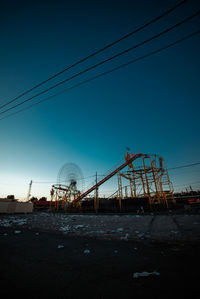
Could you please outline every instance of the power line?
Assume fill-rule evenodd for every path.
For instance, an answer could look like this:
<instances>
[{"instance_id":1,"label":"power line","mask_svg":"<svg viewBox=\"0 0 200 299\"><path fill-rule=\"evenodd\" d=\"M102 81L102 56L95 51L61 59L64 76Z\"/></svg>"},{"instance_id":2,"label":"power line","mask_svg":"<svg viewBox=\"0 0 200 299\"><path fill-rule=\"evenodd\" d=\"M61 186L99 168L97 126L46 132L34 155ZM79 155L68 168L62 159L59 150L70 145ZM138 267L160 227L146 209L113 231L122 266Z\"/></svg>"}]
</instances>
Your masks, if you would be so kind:
<instances>
[{"instance_id":1,"label":"power line","mask_svg":"<svg viewBox=\"0 0 200 299\"><path fill-rule=\"evenodd\" d=\"M131 51L161 36L178 27L192 19L200 14L200 10L194 14L188 17L172 26L157 34L137 44L106 59L79 72L67 78L48 88L17 104L1 112L0 113L1 114L5 113L29 101L53 89L63 84L92 70L114 59Z\"/></svg>"},{"instance_id":2,"label":"power line","mask_svg":"<svg viewBox=\"0 0 200 299\"><path fill-rule=\"evenodd\" d=\"M50 183L54 184L58 184L66 182L66 180L64 180L60 182L59 183L54 181L33 181L34 185L35 183L40 184L52 184ZM95 177L95 175L90 175L92 176L88 176L83 178L76 179L77 181L81 181L85 180L89 178ZM69 179L68 181L70 181Z\"/></svg>"},{"instance_id":3,"label":"power line","mask_svg":"<svg viewBox=\"0 0 200 299\"><path fill-rule=\"evenodd\" d=\"M71 65L62 70L43 81L34 86L16 97L8 102L0 106L0 109L8 105L27 94L51 80L67 71L76 66L84 62L111 47L117 44L123 40L137 33L152 24L158 21L175 10L176 9L186 3L189 0L185 0L180 2L162 14L148 22L136 29L118 39L102 48L83 58Z\"/></svg>"},{"instance_id":4,"label":"power line","mask_svg":"<svg viewBox=\"0 0 200 299\"><path fill-rule=\"evenodd\" d=\"M12 113L1 118L0 121L4 119L8 118L14 115L29 109L41 103L51 99L52 98L65 92L76 88L82 85L90 82L104 76L120 69L134 63L154 55L160 52L178 44L186 40L199 34L200 34L200 30L198 30L178 40L158 49L137 58L129 61L116 67L104 72L97 75L91 78L80 82L68 88L54 94L33 104L29 105L29 106Z\"/></svg>"},{"instance_id":5,"label":"power line","mask_svg":"<svg viewBox=\"0 0 200 299\"><path fill-rule=\"evenodd\" d=\"M199 174L193 171L191 172L192 171L188 172L190 171L187 171L183 172L179 173L179 172L175 174L174 172L173 175L171 171L170 173L170 177L173 179L182 178L180 179L185 179L192 176L193 177L198 175Z\"/></svg>"},{"instance_id":6,"label":"power line","mask_svg":"<svg viewBox=\"0 0 200 299\"><path fill-rule=\"evenodd\" d=\"M168 170L173 170L183 168L195 166L200 164L200 162L196 162L198 163L195 163L184 165L171 168L168 168Z\"/></svg>"},{"instance_id":7,"label":"power line","mask_svg":"<svg viewBox=\"0 0 200 299\"><path fill-rule=\"evenodd\" d=\"M200 183L200 181L195 181L191 182L187 182L183 184L181 184L175 185L177 184L174 185L173 183L173 187L178 187L192 185L196 185Z\"/></svg>"}]
</instances>

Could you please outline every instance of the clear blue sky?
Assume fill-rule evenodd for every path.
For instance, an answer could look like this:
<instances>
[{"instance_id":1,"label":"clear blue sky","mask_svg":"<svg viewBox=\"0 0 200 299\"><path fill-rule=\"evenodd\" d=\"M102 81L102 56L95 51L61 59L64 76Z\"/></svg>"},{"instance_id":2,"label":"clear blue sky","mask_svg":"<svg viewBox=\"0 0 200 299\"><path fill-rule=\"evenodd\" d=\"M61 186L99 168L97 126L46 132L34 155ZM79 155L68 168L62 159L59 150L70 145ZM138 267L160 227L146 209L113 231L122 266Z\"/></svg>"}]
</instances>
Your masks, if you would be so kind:
<instances>
[{"instance_id":1,"label":"clear blue sky","mask_svg":"<svg viewBox=\"0 0 200 299\"><path fill-rule=\"evenodd\" d=\"M29 180L42 181L56 180L59 169L64 163L74 162L81 168L85 177L98 173L104 173L114 165L122 160L127 146L134 152L157 153L165 159L168 167L172 167L200 161L200 122L199 118L200 104L199 98L200 90L199 78L200 60L200 34L160 53L62 94L21 113L0 121L1 150L0 161L0 196L14 194L20 198L26 197ZM0 104L4 103L71 64L147 22L179 2L174 0L158 1L139 0L135 1L58 1L1 1L0 14ZM47 87L99 61L139 42L192 14L200 8L200 2L191 0L168 16L141 32L48 83ZM181 27L148 44L56 89L56 92L134 58L166 45L200 28L200 17L197 17ZM173 184L187 184L199 180L199 167L179 175L172 174ZM49 195L49 185L33 185L33 195Z\"/></svg>"}]
</instances>

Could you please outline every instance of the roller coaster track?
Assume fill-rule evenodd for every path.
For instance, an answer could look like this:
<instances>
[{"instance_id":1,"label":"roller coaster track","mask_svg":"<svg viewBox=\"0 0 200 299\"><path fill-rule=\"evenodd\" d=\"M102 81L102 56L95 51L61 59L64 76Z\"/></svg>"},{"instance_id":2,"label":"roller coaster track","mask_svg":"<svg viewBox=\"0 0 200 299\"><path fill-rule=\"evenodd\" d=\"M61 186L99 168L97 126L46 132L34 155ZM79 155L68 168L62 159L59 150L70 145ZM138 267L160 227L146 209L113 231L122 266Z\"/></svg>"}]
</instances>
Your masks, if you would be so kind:
<instances>
[{"instance_id":1,"label":"roller coaster track","mask_svg":"<svg viewBox=\"0 0 200 299\"><path fill-rule=\"evenodd\" d=\"M135 155L134 155L128 160L117 168L102 179L89 189L83 193L79 195L75 200L74 198L74 202L77 202L81 200L88 195L93 191L99 187L101 185L107 181L116 174L131 163L136 159L142 156L142 154L137 154Z\"/></svg>"}]
</instances>

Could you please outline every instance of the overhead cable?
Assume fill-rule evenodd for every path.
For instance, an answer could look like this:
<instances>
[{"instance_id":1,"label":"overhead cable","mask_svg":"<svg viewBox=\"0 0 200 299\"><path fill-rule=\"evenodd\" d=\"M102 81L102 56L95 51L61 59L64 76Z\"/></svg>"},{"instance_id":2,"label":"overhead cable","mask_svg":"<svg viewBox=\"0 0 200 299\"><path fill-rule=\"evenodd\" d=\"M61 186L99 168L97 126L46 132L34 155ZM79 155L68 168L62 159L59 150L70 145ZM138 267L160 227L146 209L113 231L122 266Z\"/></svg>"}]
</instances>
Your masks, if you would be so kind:
<instances>
[{"instance_id":1,"label":"overhead cable","mask_svg":"<svg viewBox=\"0 0 200 299\"><path fill-rule=\"evenodd\" d=\"M148 22L136 29L132 31L118 39L110 43L89 55L79 60L71 65L67 67L43 81L34 86L6 103L0 106L0 109L8 105L22 97L27 94L51 80L62 74L67 71L80 64L95 56L109 48L115 45L133 35L139 32L154 23L158 21L172 12L179 7L189 1L185 0L178 3L174 6L160 15Z\"/></svg>"},{"instance_id":2,"label":"overhead cable","mask_svg":"<svg viewBox=\"0 0 200 299\"><path fill-rule=\"evenodd\" d=\"M200 10L194 14L188 17L172 26L157 34L137 44L106 59L79 72L71 76L46 89L27 99L26 99L19 103L1 112L0 113L1 114L3 114L37 97L61 85L90 71L114 59L131 51L161 36L178 27L192 19L200 14Z\"/></svg>"},{"instance_id":3,"label":"overhead cable","mask_svg":"<svg viewBox=\"0 0 200 299\"><path fill-rule=\"evenodd\" d=\"M173 170L183 168L190 167L198 165L200 165L200 162L196 162L198 163L189 164L175 167L172 168L168 168L168 170Z\"/></svg>"},{"instance_id":4,"label":"overhead cable","mask_svg":"<svg viewBox=\"0 0 200 299\"><path fill-rule=\"evenodd\" d=\"M56 93L41 100L28 106L10 114L0 118L0 121L4 119L8 118L14 115L29 109L39 104L57 96L58 95L63 94L63 93L76 88L80 86L90 82L106 75L123 68L134 63L154 55L169 48L178 44L182 42L199 34L200 34L200 30L198 30L184 37L158 49L150 52L150 53L144 55L129 61L126 63L122 64L107 71L101 73L86 80L80 82L68 88Z\"/></svg>"}]
</instances>

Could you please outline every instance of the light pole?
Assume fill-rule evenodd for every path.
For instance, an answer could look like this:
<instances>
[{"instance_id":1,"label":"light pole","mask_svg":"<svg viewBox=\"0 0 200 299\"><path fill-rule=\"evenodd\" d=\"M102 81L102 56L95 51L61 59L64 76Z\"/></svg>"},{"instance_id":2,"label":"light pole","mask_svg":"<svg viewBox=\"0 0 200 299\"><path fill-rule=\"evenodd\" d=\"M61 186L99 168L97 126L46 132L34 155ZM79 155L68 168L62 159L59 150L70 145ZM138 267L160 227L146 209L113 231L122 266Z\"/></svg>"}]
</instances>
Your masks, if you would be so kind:
<instances>
[{"instance_id":1,"label":"light pole","mask_svg":"<svg viewBox=\"0 0 200 299\"><path fill-rule=\"evenodd\" d=\"M29 201L31 194L31 190L33 181L31 179L29 186L27 197L27 203Z\"/></svg>"}]
</instances>

